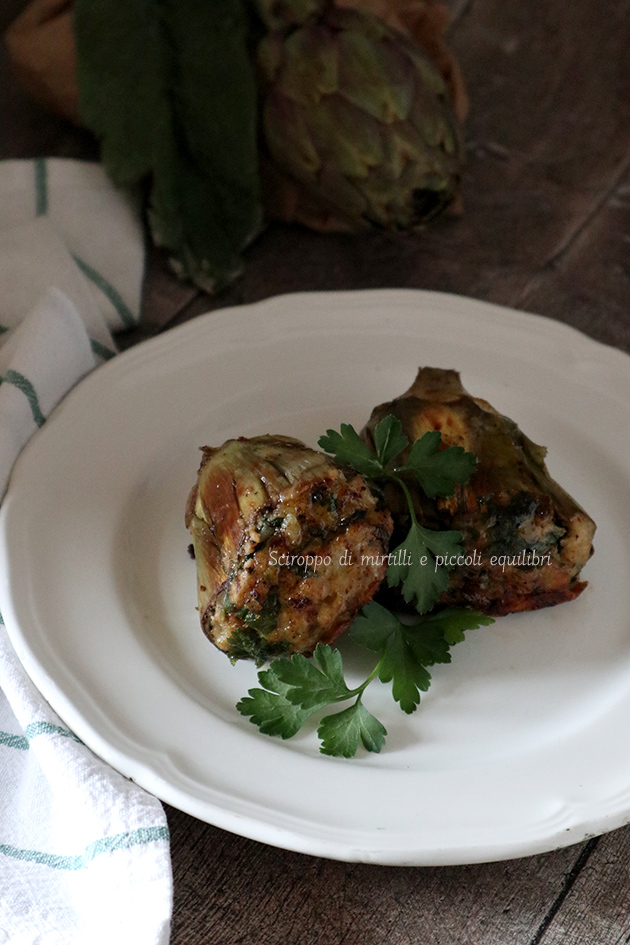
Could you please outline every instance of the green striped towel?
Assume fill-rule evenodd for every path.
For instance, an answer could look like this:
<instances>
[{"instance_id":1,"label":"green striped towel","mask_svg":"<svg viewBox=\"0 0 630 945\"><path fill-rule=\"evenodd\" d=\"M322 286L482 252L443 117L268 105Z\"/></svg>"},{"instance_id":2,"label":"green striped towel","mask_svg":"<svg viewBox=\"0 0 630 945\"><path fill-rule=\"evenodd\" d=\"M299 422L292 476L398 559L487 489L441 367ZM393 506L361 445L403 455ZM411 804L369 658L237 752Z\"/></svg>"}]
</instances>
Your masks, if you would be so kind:
<instances>
[{"instance_id":1,"label":"green striped towel","mask_svg":"<svg viewBox=\"0 0 630 945\"><path fill-rule=\"evenodd\" d=\"M116 331L136 324L139 318L144 266L144 239L138 204L128 193L115 188L100 165L67 159L39 159L0 161L0 497L4 494L10 470L23 445L65 393L85 374L117 352L113 336Z\"/></svg>"},{"instance_id":2,"label":"green striped towel","mask_svg":"<svg viewBox=\"0 0 630 945\"><path fill-rule=\"evenodd\" d=\"M43 228L55 231L76 269L83 277L85 284L105 322L113 330L133 326L139 318L144 260L144 238L137 202L127 193L115 188L100 165L67 159L39 159L34 161L10 160L0 162L0 236L15 227L46 221L49 225ZM41 247L34 246L29 256L36 264L30 271L30 278L37 281L31 292L31 305L34 293L41 289L40 266L48 266L41 254ZM4 297L11 275L0 269L0 283ZM23 312L28 308L28 296L24 296ZM55 273L56 280L63 276L60 271Z\"/></svg>"},{"instance_id":3,"label":"green striped towel","mask_svg":"<svg viewBox=\"0 0 630 945\"><path fill-rule=\"evenodd\" d=\"M167 945L173 892L166 818L160 802L102 762L67 729L38 692L19 663L0 617L0 942L15 945ZM0 162L0 497L4 494L15 458L62 398L83 376L116 352L113 332L138 321L144 263L144 246L139 212L129 196L115 189L99 166L61 159Z\"/></svg>"},{"instance_id":4,"label":"green striped towel","mask_svg":"<svg viewBox=\"0 0 630 945\"><path fill-rule=\"evenodd\" d=\"M104 764L64 726L29 680L14 653L4 627L0 625L0 942L16 945L167 945L169 939L171 883L168 831L163 809L157 800Z\"/></svg>"}]
</instances>

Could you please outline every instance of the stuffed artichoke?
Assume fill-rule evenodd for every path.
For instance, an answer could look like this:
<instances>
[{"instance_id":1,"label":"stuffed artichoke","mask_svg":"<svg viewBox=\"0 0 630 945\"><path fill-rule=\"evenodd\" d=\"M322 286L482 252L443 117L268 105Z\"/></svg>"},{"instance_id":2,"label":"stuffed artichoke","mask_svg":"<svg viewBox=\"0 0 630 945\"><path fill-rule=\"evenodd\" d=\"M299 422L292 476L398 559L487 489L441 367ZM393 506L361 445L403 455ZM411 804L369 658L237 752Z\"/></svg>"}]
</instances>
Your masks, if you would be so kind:
<instances>
[{"instance_id":1,"label":"stuffed artichoke","mask_svg":"<svg viewBox=\"0 0 630 945\"><path fill-rule=\"evenodd\" d=\"M385 576L387 548L393 525L389 513L382 509L361 475L343 470L327 457L292 438L270 435L229 440L219 448L204 447L196 484L189 495L185 521L190 532L197 565L199 614L204 633L233 660L251 658L260 663L276 655L295 653L310 654L318 642L331 643L350 625L360 608L372 598Z\"/></svg>"},{"instance_id":2,"label":"stuffed artichoke","mask_svg":"<svg viewBox=\"0 0 630 945\"><path fill-rule=\"evenodd\" d=\"M546 449L533 443L512 420L500 414L487 401L468 395L456 371L422 367L410 389L400 397L375 409L362 436L372 445L372 432L381 418L393 413L400 421L410 443L428 431L440 430L443 446L460 446L476 455L478 464L468 484L457 486L453 497L428 500L413 478L407 480L419 521L427 527L460 531L468 563L452 569L449 588L440 600L444 604L467 607L495 616L540 608L576 598L587 585L578 576L592 554L595 523L568 493L550 477L545 462ZM408 508L396 491L387 489L386 500L398 529L404 532L408 527Z\"/></svg>"}]
</instances>

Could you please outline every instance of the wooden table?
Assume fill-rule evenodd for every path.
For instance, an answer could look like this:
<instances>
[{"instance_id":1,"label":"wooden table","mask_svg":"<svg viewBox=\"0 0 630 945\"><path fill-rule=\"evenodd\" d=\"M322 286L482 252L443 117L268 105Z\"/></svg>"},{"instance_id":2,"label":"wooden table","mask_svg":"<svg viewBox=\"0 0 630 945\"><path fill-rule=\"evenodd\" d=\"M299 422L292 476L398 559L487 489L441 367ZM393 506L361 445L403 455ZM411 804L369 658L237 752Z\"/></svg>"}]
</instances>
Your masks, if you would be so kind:
<instances>
[{"instance_id":1,"label":"wooden table","mask_svg":"<svg viewBox=\"0 0 630 945\"><path fill-rule=\"evenodd\" d=\"M380 287L419 287L459 293L543 314L574 325L592 337L630 352L630 3L626 0L548 0L542 5L513 0L461 0L452 4L454 20L450 38L463 66L472 103L467 132L469 159L464 188L465 212L413 238L321 236L296 228L272 225L248 252L245 276L222 296L211 299L173 279L156 253L150 261L142 327L121 340L128 345L206 310L290 291ZM506 945L619 945L630 940L630 827L558 851L514 861L460 867L404 868L338 863L276 849L229 834L169 808L175 888L172 945ZM97 150L88 135L39 111L15 86L0 59L0 158L55 155L93 158ZM2 0L0 31L24 5L24 0Z\"/></svg>"}]
</instances>

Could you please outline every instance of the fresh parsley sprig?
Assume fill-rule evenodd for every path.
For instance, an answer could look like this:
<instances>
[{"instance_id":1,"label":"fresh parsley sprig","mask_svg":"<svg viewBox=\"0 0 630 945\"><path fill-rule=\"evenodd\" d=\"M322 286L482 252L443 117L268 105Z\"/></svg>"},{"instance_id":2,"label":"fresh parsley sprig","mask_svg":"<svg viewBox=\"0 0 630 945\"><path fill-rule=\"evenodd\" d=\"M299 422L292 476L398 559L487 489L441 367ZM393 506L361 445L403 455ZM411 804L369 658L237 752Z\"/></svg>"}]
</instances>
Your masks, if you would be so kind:
<instances>
[{"instance_id":1,"label":"fresh parsley sprig","mask_svg":"<svg viewBox=\"0 0 630 945\"><path fill-rule=\"evenodd\" d=\"M466 484L475 469L477 461L475 455L458 446L443 448L440 431L429 431L413 443L404 464L397 466L394 461L409 447L408 437L404 434L401 422L390 414L377 423L373 433L375 454L351 425L342 424L339 432L330 429L319 440L319 446L334 456L339 463L351 466L367 478L380 482L393 482L401 489L406 499L411 523L409 531L403 542L394 549L387 575L389 587L400 585L405 602L415 601L416 610L421 614L430 611L448 586L450 563L464 552L461 532L451 530L435 531L423 527L418 522L411 494L403 474L412 473L427 496L432 498L452 496L457 484Z\"/></svg>"},{"instance_id":2,"label":"fresh parsley sprig","mask_svg":"<svg viewBox=\"0 0 630 945\"><path fill-rule=\"evenodd\" d=\"M377 674L377 666L360 686L350 689L345 682L341 654L327 644L318 644L311 660L300 654L274 660L268 670L259 672L258 679L264 689L250 689L248 695L237 704L237 709L259 727L260 731L287 739L293 736L313 713L329 705L355 699L354 703L343 711L323 717L318 729L322 753L350 757L355 755L360 740L366 750L379 752L384 744L386 733L385 727L362 705L362 694Z\"/></svg>"},{"instance_id":3,"label":"fresh parsley sprig","mask_svg":"<svg viewBox=\"0 0 630 945\"><path fill-rule=\"evenodd\" d=\"M360 685L351 689L345 681L341 653L328 645L318 644L311 660L300 654L273 660L268 669L258 673L258 680L263 689L254 688L237 704L237 709L259 727L261 732L287 739L295 735L310 716L328 706L353 700L351 705L336 713L324 715L317 730L321 741L320 751L324 754L349 758L355 756L360 742L367 751L381 752L387 732L381 722L363 705L363 693L376 677L383 683L392 683L392 695L405 713L413 713L420 702L420 693L428 690L431 680L430 667L437 663L449 663L451 645L463 640L465 630L493 623L492 619L473 611L448 608L436 614L418 617L412 625L406 625L382 605L372 601L363 610L348 633L353 642L377 654L377 661L372 671Z\"/></svg>"},{"instance_id":4,"label":"fresh parsley sprig","mask_svg":"<svg viewBox=\"0 0 630 945\"><path fill-rule=\"evenodd\" d=\"M461 534L456 531L437 531L424 528L418 521L409 488L402 474L412 473L429 499L452 495L457 483L466 483L477 465L475 456L459 447L442 448L440 431L430 431L412 444L405 464L398 466L394 463L410 444L399 420L390 414L377 424L373 436L376 453L371 450L351 425L341 424L340 432L329 430L319 441L319 446L372 481L396 483L406 497L411 524L407 537L393 552L387 575L389 587L400 585L405 601L414 600L419 615L409 624L375 601L365 605L348 633L356 644L376 654L376 665L359 687L350 688L345 681L341 653L327 645L318 644L311 660L300 654L273 660L268 668L257 673L261 688L252 688L236 707L264 733L286 739L295 735L313 714L331 705L352 701L344 710L321 717L318 729L323 754L353 758L360 742L367 751L380 752L388 732L363 704L363 694L374 678L392 685L392 696L406 714L414 712L431 681L430 666L451 661L450 648L464 639L465 630L491 624L493 620L474 611L449 608L429 614L448 585L449 565L437 563L462 553Z\"/></svg>"}]
</instances>

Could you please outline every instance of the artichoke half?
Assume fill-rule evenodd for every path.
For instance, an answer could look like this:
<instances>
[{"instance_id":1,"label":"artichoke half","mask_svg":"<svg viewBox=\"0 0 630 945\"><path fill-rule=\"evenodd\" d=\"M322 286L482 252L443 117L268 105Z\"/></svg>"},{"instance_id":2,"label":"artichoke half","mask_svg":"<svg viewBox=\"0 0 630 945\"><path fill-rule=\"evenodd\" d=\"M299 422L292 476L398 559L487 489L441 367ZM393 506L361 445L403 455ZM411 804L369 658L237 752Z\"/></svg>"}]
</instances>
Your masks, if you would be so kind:
<instances>
[{"instance_id":1,"label":"artichoke half","mask_svg":"<svg viewBox=\"0 0 630 945\"><path fill-rule=\"evenodd\" d=\"M372 598L385 576L388 544L393 525L389 513L381 508L362 476L353 471L345 472L327 457L292 438L270 435L229 440L219 448L203 447L203 459L186 509L186 523L192 538L197 567L199 613L203 632L233 660L250 657L260 663L274 656L296 652L310 655L318 642L331 643L351 624L360 608Z\"/></svg>"},{"instance_id":2,"label":"artichoke half","mask_svg":"<svg viewBox=\"0 0 630 945\"><path fill-rule=\"evenodd\" d=\"M283 15L284 7L258 0L270 31L258 46L263 138L273 164L314 201L322 205L347 229L413 230L437 216L458 194L463 158L463 140L446 84L436 67L419 45L370 13L311 0L296 5L283 4L293 15ZM265 6L276 13L265 15Z\"/></svg>"},{"instance_id":3,"label":"artichoke half","mask_svg":"<svg viewBox=\"0 0 630 945\"><path fill-rule=\"evenodd\" d=\"M494 616L551 606L577 598L587 585L579 576L593 553L594 522L581 506L551 477L545 463L546 449L530 440L511 419L503 415L483 399L472 396L463 388L458 371L425 367L420 369L412 386L402 396L375 408L363 433L366 442L373 446L373 434L378 422L386 416L396 416L411 444L429 431L440 430L443 446L458 446L477 455L477 468L466 485L458 485L453 497L427 499L412 475L407 482L419 521L428 528L460 531L466 559L451 571L450 585L440 602L451 606L468 607ZM385 500L397 527L404 534L409 526L407 505L397 495L386 492ZM400 459L405 463L408 453L404 451Z\"/></svg>"}]
</instances>

